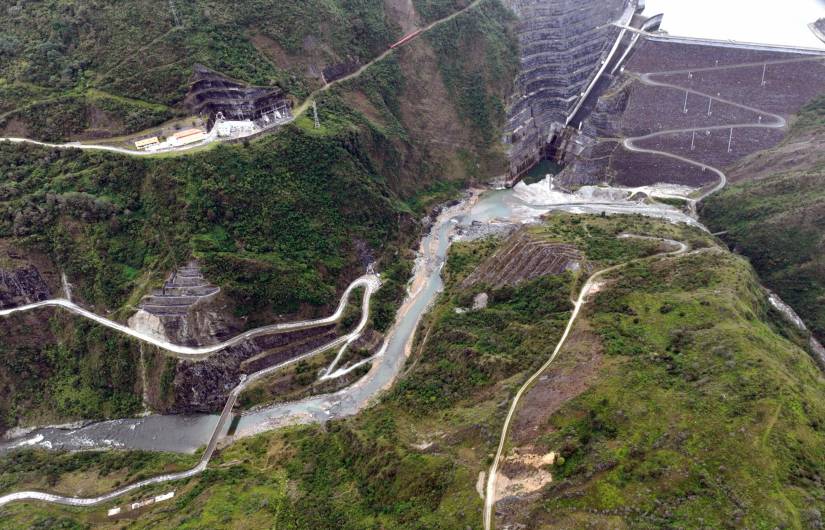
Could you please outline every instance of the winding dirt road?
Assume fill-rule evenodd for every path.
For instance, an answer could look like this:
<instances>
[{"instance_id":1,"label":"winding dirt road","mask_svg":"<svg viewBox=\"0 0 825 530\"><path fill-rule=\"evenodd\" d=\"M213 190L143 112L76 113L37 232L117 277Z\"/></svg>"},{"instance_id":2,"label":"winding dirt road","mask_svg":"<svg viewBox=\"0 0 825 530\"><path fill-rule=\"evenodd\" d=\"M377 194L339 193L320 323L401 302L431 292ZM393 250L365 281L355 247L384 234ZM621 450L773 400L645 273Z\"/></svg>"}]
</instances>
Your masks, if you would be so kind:
<instances>
[{"instance_id":1,"label":"winding dirt road","mask_svg":"<svg viewBox=\"0 0 825 530\"><path fill-rule=\"evenodd\" d=\"M787 127L787 121L783 116L686 87L655 80L653 76L662 76L757 66L762 66L765 62L760 62L658 72L644 73L636 78L645 85L674 89L747 110L767 118L761 121L665 130L641 136L622 139L622 146L629 151L656 155L678 160L715 173L720 178L718 183L694 198L688 200L692 212L695 216L697 203L722 190L727 184L727 177L722 169L670 152L639 147L635 143L666 135L713 130L723 130L748 128L779 129ZM513 400L505 420L496 454L488 474L484 500L483 526L485 530L492 530L497 471L504 452L509 429L520 400L524 394L536 380L554 361L564 344L591 290L598 280L605 275L640 260L634 260L599 271L592 275L582 288L562 337L548 360L519 390ZM643 259L647 260L682 255L688 251L688 246L680 242L669 240L662 240L679 246L678 250L660 254ZM777 64L810 61L821 61L825 56L779 61L770 61L766 64ZM644 236L626 235L622 237L636 237L652 239ZM654 195L654 197L670 198L674 196Z\"/></svg>"},{"instance_id":2,"label":"winding dirt road","mask_svg":"<svg viewBox=\"0 0 825 530\"><path fill-rule=\"evenodd\" d=\"M629 151L656 155L678 160L715 173L719 178L719 182L693 199L689 199L693 212L697 203L722 190L727 185L727 176L721 169L671 152L640 147L635 143L667 135L707 131L739 129L781 129L787 127L787 120L782 116L771 112L683 86L656 80L654 77L712 71L718 71L758 66L818 61L823 61L825 54L819 56L752 63L743 63L709 67L644 73L635 77L642 83L649 86L669 88L742 109L764 117L761 121L735 123L664 130L641 136L625 138L622 142L623 147Z\"/></svg>"},{"instance_id":3,"label":"winding dirt road","mask_svg":"<svg viewBox=\"0 0 825 530\"><path fill-rule=\"evenodd\" d=\"M86 144L79 142L59 143L52 143L17 137L0 137L0 142L7 141L14 143L25 143L60 149L75 149L106 151L126 155L139 157L183 154L189 154L188 151L204 147L219 140L211 132L207 141L162 151L142 151L97 144ZM313 92L295 109L291 120L284 121L283 125L292 122L307 111L317 96L327 91L333 87L360 76L373 65L387 57L399 48L389 48L360 67L354 72L326 84ZM420 33L413 41L435 28L448 22L479 5L482 0L475 0L467 6L441 19L435 21L422 28Z\"/></svg>"},{"instance_id":4,"label":"winding dirt road","mask_svg":"<svg viewBox=\"0 0 825 530\"><path fill-rule=\"evenodd\" d=\"M489 530L493 528L492 520L496 494L495 489L498 469L503 455L511 423L522 397L533 384L549 367L555 360L565 343L573 327L582 308L586 303L589 294L600 278L611 272L615 271L632 263L665 257L673 257L681 255L687 252L689 248L685 243L667 239L627 234L623 234L620 238L633 238L657 240L677 246L677 250L664 252L648 257L630 261L607 268L597 272L590 276L582 288L576 301L573 310L563 333L553 352L545 364L540 367L520 388L514 397L505 420L496 454L489 470L484 497L484 507L483 522L485 530Z\"/></svg>"},{"instance_id":5,"label":"winding dirt road","mask_svg":"<svg viewBox=\"0 0 825 530\"><path fill-rule=\"evenodd\" d=\"M239 395L251 384L277 371L335 347L343 345L343 349L362 334L369 321L371 296L380 286L380 281L376 275L367 275L354 281L345 292L335 314L330 317L314 321L305 321L287 324L280 324L275 326L291 326L295 329L311 324L336 322L342 315L349 295L354 288L364 285L365 289L362 307L362 316L357 326L352 332L316 349L282 363L278 364L242 378L240 383L232 390L230 394L199 463L191 469L175 473L161 475L140 481L100 496L84 498L63 496L44 492L32 491L23 491L0 496L0 507L13 502L32 500L71 506L93 506L105 503L147 486L190 478L203 472L214 454L217 444L230 417ZM96 321L120 331L129 329L82 309L82 314ZM275 327L271 326L250 332L260 334L261 330ZM70 309L76 312L77 306L71 305L75 307ZM134 332L129 335L139 338ZM236 337L231 341L243 340ZM43 305L33 304L39 308ZM59 307L66 307L64 303ZM17 307L17 311L24 310Z\"/></svg>"}]
</instances>

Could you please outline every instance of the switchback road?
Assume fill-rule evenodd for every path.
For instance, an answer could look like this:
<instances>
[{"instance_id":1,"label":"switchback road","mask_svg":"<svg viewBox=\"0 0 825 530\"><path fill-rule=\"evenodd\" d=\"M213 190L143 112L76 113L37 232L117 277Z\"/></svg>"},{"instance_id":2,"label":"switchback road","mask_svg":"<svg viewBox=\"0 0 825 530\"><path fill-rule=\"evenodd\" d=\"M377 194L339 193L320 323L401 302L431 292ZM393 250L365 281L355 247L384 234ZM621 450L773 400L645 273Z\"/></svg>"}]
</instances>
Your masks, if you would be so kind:
<instances>
[{"instance_id":1,"label":"switchback road","mask_svg":"<svg viewBox=\"0 0 825 530\"><path fill-rule=\"evenodd\" d=\"M363 333L369 321L370 315L370 304L372 293L381 286L377 276L368 275L353 282L342 297L338 310L335 315L320 320L326 322L334 322L340 318L348 296L352 289L362 285L366 288L363 300L362 315L358 325L352 332L314 350L297 357L242 378L240 383L232 390L201 458L197 465L191 469L175 473L161 475L137 482L103 495L88 498L63 496L44 492L32 491L23 491L0 496L0 507L13 502L32 500L71 506L93 506L105 503L147 486L190 478L203 472L214 454L218 442L229 420L238 397L249 385L277 371L335 347L349 344Z\"/></svg>"},{"instance_id":2,"label":"switchback road","mask_svg":"<svg viewBox=\"0 0 825 530\"><path fill-rule=\"evenodd\" d=\"M379 277L373 274L368 274L357 279L350 284L343 294L336 310L332 315L319 319L274 324L247 331L223 342L207 346L193 347L178 345L149 334L138 331L94 313L66 299L52 299L12 308L0 310L0 318L19 313L26 312L46 307L57 307L71 312L146 343L157 347L189 360L200 360L229 347L259 336L280 333L321 326L337 322L342 316L351 293L355 288L365 287L365 305L368 305L369 299L380 286Z\"/></svg>"},{"instance_id":3,"label":"switchback road","mask_svg":"<svg viewBox=\"0 0 825 530\"><path fill-rule=\"evenodd\" d=\"M722 190L727 184L727 176L721 169L671 152L639 147L637 142L674 134L722 130L745 129L781 129L787 127L787 121L783 116L761 109L687 87L654 79L654 77L710 71L718 71L758 66L818 61L825 59L825 54L816 56L752 63L743 63L709 67L644 73L635 77L644 85L667 88L699 96L717 102L743 109L763 117L763 119L751 122L722 124L711 126L702 126L664 130L641 136L624 138L622 142L623 147L629 151L657 155L677 160L714 173L719 177L718 183L694 199L690 199L691 208L695 213L695 204Z\"/></svg>"}]
</instances>

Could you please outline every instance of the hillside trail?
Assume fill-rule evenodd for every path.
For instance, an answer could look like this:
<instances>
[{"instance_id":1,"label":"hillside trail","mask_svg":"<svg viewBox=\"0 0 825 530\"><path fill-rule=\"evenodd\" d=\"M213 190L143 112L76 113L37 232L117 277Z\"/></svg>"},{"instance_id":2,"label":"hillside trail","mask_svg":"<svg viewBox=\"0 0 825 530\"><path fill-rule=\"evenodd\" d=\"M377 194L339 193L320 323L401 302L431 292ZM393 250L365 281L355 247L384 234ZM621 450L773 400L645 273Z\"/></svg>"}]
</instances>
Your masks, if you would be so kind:
<instances>
[{"instance_id":1,"label":"hillside trail","mask_svg":"<svg viewBox=\"0 0 825 530\"><path fill-rule=\"evenodd\" d=\"M687 87L654 79L655 76L665 76L677 74L687 74L704 71L714 71L774 64L824 60L822 56L811 58L751 63L743 63L703 68L686 69L644 73L637 76L638 81L646 85L673 89L708 98L714 101L738 107L768 118L764 120L752 122L723 124L714 126L692 127L671 129L640 136L623 138L622 146L629 151L656 155L675 159L715 173L719 178L719 182L696 197L688 199L691 212L696 217L696 205L700 202L723 189L727 184L727 176L724 171L716 167L670 152L639 147L634 143L667 135L703 131L751 128L780 129L787 126L787 121L783 116L761 109ZM588 294L592 291L598 280L607 274L639 261L684 255L690 248L684 243L671 240L660 239L664 242L678 245L678 249L638 260L633 260L604 269L591 275L581 290L568 323L561 338L548 361L522 385L513 399L503 426L497 451L488 473L484 499L483 530L493 530L493 511L496 500L495 495L497 473L504 451L511 423L522 397L538 378L552 365L565 343L582 308L586 303ZM622 236L648 239L659 239L635 235L627 234Z\"/></svg>"},{"instance_id":2,"label":"hillside trail","mask_svg":"<svg viewBox=\"0 0 825 530\"><path fill-rule=\"evenodd\" d=\"M484 498L484 509L483 520L484 530L493 530L493 511L496 500L496 482L498 469L504 453L505 447L511 424L521 399L526 392L534 383L553 363L565 344L582 309L587 302L587 298L600 279L606 275L634 263L668 257L676 257L687 253L690 247L686 244L675 240L630 234L621 234L620 238L634 238L660 241L664 243L676 246L676 250L667 251L643 258L632 260L603 269L591 275L584 284L575 303L573 310L563 333L550 357L519 389L512 401L503 425L496 454L488 472Z\"/></svg>"},{"instance_id":3,"label":"hillside trail","mask_svg":"<svg viewBox=\"0 0 825 530\"><path fill-rule=\"evenodd\" d=\"M299 107L297 107L294 113L295 119L307 111L311 103L321 94L327 91L332 87L358 77L375 64L383 60L399 48L389 48L375 58L361 66L354 72L345 76L328 83L311 93ZM464 8L455 12L448 16L433 22L421 29L417 39L433 29L450 21L462 14L476 7L483 0L475 0Z\"/></svg>"}]
</instances>

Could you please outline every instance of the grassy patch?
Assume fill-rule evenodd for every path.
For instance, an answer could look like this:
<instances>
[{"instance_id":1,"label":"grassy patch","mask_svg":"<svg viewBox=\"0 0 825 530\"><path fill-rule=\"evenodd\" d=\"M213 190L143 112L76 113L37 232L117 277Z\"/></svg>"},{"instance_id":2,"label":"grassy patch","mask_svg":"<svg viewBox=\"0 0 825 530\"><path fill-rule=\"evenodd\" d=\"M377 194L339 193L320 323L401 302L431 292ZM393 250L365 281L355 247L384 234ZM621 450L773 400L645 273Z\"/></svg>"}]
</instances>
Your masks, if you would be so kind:
<instances>
[{"instance_id":1,"label":"grassy patch","mask_svg":"<svg viewBox=\"0 0 825 530\"><path fill-rule=\"evenodd\" d=\"M12 452L0 459L0 493L23 490L44 490L71 495L81 491L86 495L103 494L113 489L157 474L188 469L196 465L199 455L175 455L149 452L129 451L63 453L50 451L25 449Z\"/></svg>"},{"instance_id":2,"label":"grassy patch","mask_svg":"<svg viewBox=\"0 0 825 530\"><path fill-rule=\"evenodd\" d=\"M609 370L598 372L596 382L550 417L535 440L536 450L559 451L564 458L552 469L554 480L528 509L532 522L580 527L592 523L644 528L742 525L757 528L777 526L804 528L822 507L821 427L825 414L819 390L823 378L803 351L777 333L785 326L775 321L745 262L720 251L706 251L682 257L642 261L612 274L608 285L591 303L584 318L603 344ZM413 355L399 384L379 403L353 418L320 426L296 427L243 440L222 451L207 473L184 486L172 512L158 505L134 520L134 527L240 527L262 514L281 528L431 528L463 529L480 525L482 502L474 488L480 471L487 469L509 397L539 363L551 353L569 310L570 276L543 277L491 295L489 308L460 314L453 311L474 293L462 290L460 281L497 248L495 240L456 245L446 267L447 289L423 323ZM570 224L568 216L553 216L542 230L558 240L590 248L587 242L625 231L708 242L707 236L686 228L657 221L591 217ZM624 248L609 248L595 261L605 264L650 252L627 240ZM94 512L48 508L48 516L84 524ZM13 520L47 515L17 505Z\"/></svg>"},{"instance_id":3,"label":"grassy patch","mask_svg":"<svg viewBox=\"0 0 825 530\"><path fill-rule=\"evenodd\" d=\"M694 526L807 527L811 510L821 506L823 489L808 478L822 473L822 463L813 456L824 443L819 426L825 416L825 405L817 389L822 377L804 350L776 333L762 294L745 262L715 251L675 259L639 263L614 274L614 283L596 299L587 316L613 360L611 370L603 372L592 388L554 414L541 440L543 449L559 451L564 461L554 469L554 485L544 493L539 520L550 516L584 525L605 523L617 514L630 527Z\"/></svg>"}]
</instances>

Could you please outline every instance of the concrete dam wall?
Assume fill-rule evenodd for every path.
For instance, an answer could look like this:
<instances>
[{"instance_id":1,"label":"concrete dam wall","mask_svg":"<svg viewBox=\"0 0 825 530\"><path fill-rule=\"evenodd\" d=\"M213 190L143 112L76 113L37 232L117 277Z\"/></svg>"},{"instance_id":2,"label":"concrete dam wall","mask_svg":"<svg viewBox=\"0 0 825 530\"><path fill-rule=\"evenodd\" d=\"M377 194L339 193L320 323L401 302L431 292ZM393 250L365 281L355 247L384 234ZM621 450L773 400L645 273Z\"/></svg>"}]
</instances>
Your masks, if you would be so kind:
<instances>
[{"instance_id":1,"label":"concrete dam wall","mask_svg":"<svg viewBox=\"0 0 825 530\"><path fill-rule=\"evenodd\" d=\"M561 130L584 92L597 74L619 35L620 30L612 22L625 22L634 14L637 3L632 0L506 0L505 4L519 16L517 32L521 50L521 69L516 81L514 94L508 106L508 119L504 141L509 144L510 178L516 178L526 171L540 159L552 135Z\"/></svg>"}]
</instances>

